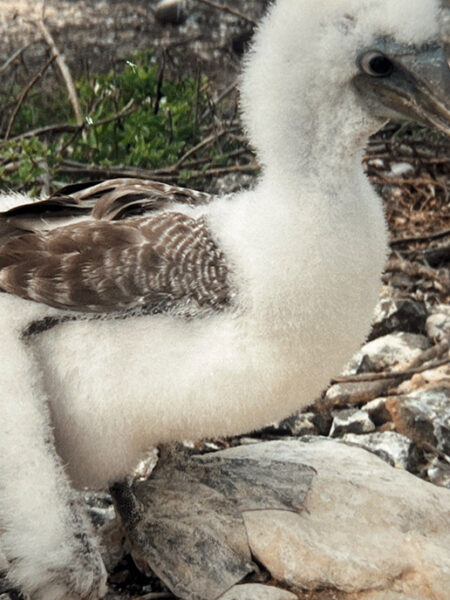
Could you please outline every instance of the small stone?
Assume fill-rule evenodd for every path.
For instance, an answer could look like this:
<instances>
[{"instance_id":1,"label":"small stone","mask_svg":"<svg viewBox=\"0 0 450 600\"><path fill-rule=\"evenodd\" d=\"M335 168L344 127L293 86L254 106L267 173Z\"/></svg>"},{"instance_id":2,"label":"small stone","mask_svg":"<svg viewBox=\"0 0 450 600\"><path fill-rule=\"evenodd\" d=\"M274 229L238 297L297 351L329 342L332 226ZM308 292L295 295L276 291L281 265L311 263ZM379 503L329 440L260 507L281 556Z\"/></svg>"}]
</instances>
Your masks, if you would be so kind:
<instances>
[{"instance_id":1,"label":"small stone","mask_svg":"<svg viewBox=\"0 0 450 600\"><path fill-rule=\"evenodd\" d=\"M426 381L422 374L423 373L416 373L409 379L402 382L398 385L396 390L398 394L408 394L420 388L424 387Z\"/></svg>"},{"instance_id":2,"label":"small stone","mask_svg":"<svg viewBox=\"0 0 450 600\"><path fill-rule=\"evenodd\" d=\"M450 335L450 306L446 305L439 305L434 307L433 314L430 315L426 321L426 331L428 336L433 342L437 343L443 340L445 337Z\"/></svg>"},{"instance_id":3,"label":"small stone","mask_svg":"<svg viewBox=\"0 0 450 600\"><path fill-rule=\"evenodd\" d=\"M296 437L300 437L306 435L318 435L318 431L315 422L317 417L315 413L311 412L307 412L305 413L298 413L282 421L278 427L281 431L285 431Z\"/></svg>"},{"instance_id":4,"label":"small stone","mask_svg":"<svg viewBox=\"0 0 450 600\"><path fill-rule=\"evenodd\" d=\"M414 278L406 273L397 271L390 275L389 280L391 286L399 290L403 293L410 291L414 287L415 283Z\"/></svg>"},{"instance_id":5,"label":"small stone","mask_svg":"<svg viewBox=\"0 0 450 600\"><path fill-rule=\"evenodd\" d=\"M450 490L450 464L439 459L440 458L435 457L431 462L427 470L427 475L430 481L435 484L440 486L445 487Z\"/></svg>"},{"instance_id":6,"label":"small stone","mask_svg":"<svg viewBox=\"0 0 450 600\"><path fill-rule=\"evenodd\" d=\"M368 413L371 419L376 426L380 426L385 423L391 420L390 412L386 408L386 398L379 397L381 398L376 398L363 406L362 409Z\"/></svg>"},{"instance_id":7,"label":"small stone","mask_svg":"<svg viewBox=\"0 0 450 600\"><path fill-rule=\"evenodd\" d=\"M355 374L361 372L361 367L368 358L377 372L391 369L395 367L399 368L407 366L425 350L430 347L430 343L426 336L410 333L399 332L397 333L389 334L373 340L362 347L359 352L355 354L344 370L345 375Z\"/></svg>"},{"instance_id":8,"label":"small stone","mask_svg":"<svg viewBox=\"0 0 450 600\"><path fill-rule=\"evenodd\" d=\"M160 23L165 24L179 25L184 23L187 17L186 2L185 0L160 0L155 9L155 17Z\"/></svg>"},{"instance_id":9,"label":"small stone","mask_svg":"<svg viewBox=\"0 0 450 600\"><path fill-rule=\"evenodd\" d=\"M104 492L87 491L80 494L86 504L88 513L95 527L100 527L111 521L115 518L115 513L111 497L108 493Z\"/></svg>"},{"instance_id":10,"label":"small stone","mask_svg":"<svg viewBox=\"0 0 450 600\"><path fill-rule=\"evenodd\" d=\"M334 384L328 389L323 399L319 399L316 403L316 407L326 409L336 407L345 406L349 404L359 404L366 403L376 398L381 396L395 383L396 379L384 379L371 382L351 382Z\"/></svg>"},{"instance_id":11,"label":"small stone","mask_svg":"<svg viewBox=\"0 0 450 600\"><path fill-rule=\"evenodd\" d=\"M387 175L394 177L403 176L414 171L414 167L411 163L403 162L399 162L401 163L396 163L392 164L390 171Z\"/></svg>"},{"instance_id":12,"label":"small stone","mask_svg":"<svg viewBox=\"0 0 450 600\"><path fill-rule=\"evenodd\" d=\"M257 584L244 584L235 586L219 598L219 600L297 600L297 596L289 592L276 587Z\"/></svg>"},{"instance_id":13,"label":"small stone","mask_svg":"<svg viewBox=\"0 0 450 600\"><path fill-rule=\"evenodd\" d=\"M420 334L425 334L425 324L428 312L425 307L424 303L405 298L388 297L381 300L377 306L371 332L369 336L370 341L381 336L398 331Z\"/></svg>"},{"instance_id":14,"label":"small stone","mask_svg":"<svg viewBox=\"0 0 450 600\"><path fill-rule=\"evenodd\" d=\"M331 428L332 421L332 417L329 411L324 411L319 410L319 411L314 413L313 421L317 430L319 436L328 436L329 432Z\"/></svg>"},{"instance_id":15,"label":"small stone","mask_svg":"<svg viewBox=\"0 0 450 600\"><path fill-rule=\"evenodd\" d=\"M439 382L417 390L407 395L389 397L386 402L386 407L390 413L398 432L408 436L419 445L429 443L450 456L450 386Z\"/></svg>"},{"instance_id":16,"label":"small stone","mask_svg":"<svg viewBox=\"0 0 450 600\"><path fill-rule=\"evenodd\" d=\"M371 432L375 430L375 426L367 412L363 410L355 409L344 409L346 410L336 411L333 414L333 421L329 435L332 437L338 437L346 433L355 433L359 434Z\"/></svg>"},{"instance_id":17,"label":"small stone","mask_svg":"<svg viewBox=\"0 0 450 600\"><path fill-rule=\"evenodd\" d=\"M113 571L126 554L126 540L121 521L116 515L111 496L107 492L85 491L86 492L79 492L85 503L88 514L96 530L96 534L101 541L102 557L105 566L109 572Z\"/></svg>"},{"instance_id":18,"label":"small stone","mask_svg":"<svg viewBox=\"0 0 450 600\"><path fill-rule=\"evenodd\" d=\"M365 435L357 435L350 433L346 434L342 437L342 441L361 447L375 454L393 466L399 468L410 470L417 462L417 453L411 440L405 436L395 432L384 431L386 432L376 432Z\"/></svg>"},{"instance_id":19,"label":"small stone","mask_svg":"<svg viewBox=\"0 0 450 600\"><path fill-rule=\"evenodd\" d=\"M261 439L253 437L247 436L239 438L238 438L232 441L232 445L234 446L243 445L248 445L252 444L261 443Z\"/></svg>"},{"instance_id":20,"label":"small stone","mask_svg":"<svg viewBox=\"0 0 450 600\"><path fill-rule=\"evenodd\" d=\"M429 369L421 373L423 380L427 383L445 383L450 385L450 364L446 364L433 369Z\"/></svg>"},{"instance_id":21,"label":"small stone","mask_svg":"<svg viewBox=\"0 0 450 600\"><path fill-rule=\"evenodd\" d=\"M395 426L393 422L391 421L389 421L379 427L378 430L380 432L391 431L395 431Z\"/></svg>"},{"instance_id":22,"label":"small stone","mask_svg":"<svg viewBox=\"0 0 450 600\"><path fill-rule=\"evenodd\" d=\"M374 159L370 158L368 161L369 164L374 167L379 168L385 169L385 164L383 160L381 159Z\"/></svg>"}]
</instances>

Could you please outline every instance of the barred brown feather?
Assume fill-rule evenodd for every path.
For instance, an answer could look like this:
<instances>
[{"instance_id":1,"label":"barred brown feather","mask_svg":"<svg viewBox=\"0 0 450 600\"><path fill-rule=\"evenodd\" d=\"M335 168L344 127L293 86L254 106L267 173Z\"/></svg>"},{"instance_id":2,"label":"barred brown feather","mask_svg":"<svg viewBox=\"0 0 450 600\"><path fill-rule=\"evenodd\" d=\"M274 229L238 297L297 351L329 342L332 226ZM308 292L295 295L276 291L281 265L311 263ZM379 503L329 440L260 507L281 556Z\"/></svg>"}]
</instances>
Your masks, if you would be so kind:
<instances>
[{"instance_id":1,"label":"barred brown feather","mask_svg":"<svg viewBox=\"0 0 450 600\"><path fill-rule=\"evenodd\" d=\"M210 236L203 219L194 219L179 212L157 210L141 217L132 216L133 211L166 206L183 198L186 203L193 203L196 193L200 202L209 202L209 195L138 180L113 180L75 191L69 196L63 195L57 210L79 209L85 200L97 217L47 230L37 230L8 237L0 249L0 287L2 291L58 308L92 313L119 312L140 309L153 312L187 306L195 311L203 309L220 310L230 302L228 271L224 256ZM29 205L5 213L5 221L12 225L15 219L40 220L39 211L53 211L58 198L52 198L39 208Z\"/></svg>"},{"instance_id":2,"label":"barred brown feather","mask_svg":"<svg viewBox=\"0 0 450 600\"><path fill-rule=\"evenodd\" d=\"M88 214L94 218L109 220L125 219L145 212L162 210L174 203L192 205L206 204L212 201L213 195L202 192L149 180L126 178L118 178L99 182L86 182L79 184L71 184L62 188L47 199L20 205L0 213L2 219L6 219L11 223L22 225L25 220L29 228L32 221L36 227L39 221L44 219L47 223L63 217L77 217Z\"/></svg>"}]
</instances>

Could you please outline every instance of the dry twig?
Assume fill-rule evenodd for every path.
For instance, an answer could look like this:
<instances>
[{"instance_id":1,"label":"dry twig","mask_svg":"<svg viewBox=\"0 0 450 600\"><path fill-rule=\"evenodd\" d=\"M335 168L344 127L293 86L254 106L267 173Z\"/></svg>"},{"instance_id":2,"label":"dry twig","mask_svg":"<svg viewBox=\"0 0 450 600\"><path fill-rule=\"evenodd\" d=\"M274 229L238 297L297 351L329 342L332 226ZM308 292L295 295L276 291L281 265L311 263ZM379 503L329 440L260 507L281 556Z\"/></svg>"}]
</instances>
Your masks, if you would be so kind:
<instances>
[{"instance_id":1,"label":"dry twig","mask_svg":"<svg viewBox=\"0 0 450 600\"><path fill-rule=\"evenodd\" d=\"M218 10L221 10L228 13L233 15L255 26L257 23L255 20L241 12L227 5L219 4L210 0L197 0L197 1L207 5Z\"/></svg>"},{"instance_id":2,"label":"dry twig","mask_svg":"<svg viewBox=\"0 0 450 600\"><path fill-rule=\"evenodd\" d=\"M239 129L240 128L234 128L228 129L223 129L207 137L202 140L196 145L188 150L174 165L168 168L168 170L176 172L186 161L189 157L193 155L199 150L213 143L222 137Z\"/></svg>"},{"instance_id":3,"label":"dry twig","mask_svg":"<svg viewBox=\"0 0 450 600\"><path fill-rule=\"evenodd\" d=\"M429 442L423 441L414 440L415 443L426 451L430 452L434 454L449 464L450 464L450 456L449 456L444 452L431 444Z\"/></svg>"},{"instance_id":4,"label":"dry twig","mask_svg":"<svg viewBox=\"0 0 450 600\"><path fill-rule=\"evenodd\" d=\"M450 363L450 355L433 362L400 371L383 372L375 373L365 373L356 375L337 377L332 380L331 384L340 383L350 383L371 382L388 379L408 379L414 375L425 371L434 369L440 366Z\"/></svg>"},{"instance_id":5,"label":"dry twig","mask_svg":"<svg viewBox=\"0 0 450 600\"><path fill-rule=\"evenodd\" d=\"M381 380L396 378L406 379L414 375L425 371L434 369L440 366L450 363L450 355L449 351L450 345L450 336L446 336L441 342L422 352L411 362L407 369L401 371L397 371L373 373L365 373L353 375L337 377L332 380L332 383L348 383L371 382ZM440 358L445 352L447 356ZM438 359L431 362L429 362L434 359Z\"/></svg>"},{"instance_id":6,"label":"dry twig","mask_svg":"<svg viewBox=\"0 0 450 600\"><path fill-rule=\"evenodd\" d=\"M29 81L27 85L22 92L11 116L8 123L4 138L4 142L8 140L13 126L16 120L21 107L31 89L36 83L43 75L55 59L55 56L51 56L44 65L34 77Z\"/></svg>"},{"instance_id":7,"label":"dry twig","mask_svg":"<svg viewBox=\"0 0 450 600\"><path fill-rule=\"evenodd\" d=\"M421 242L426 242L426 241L439 239L450 235L450 228L448 228L443 230L431 233L418 235L419 236L413 236L394 238L390 241L390 246L399 245L404 243Z\"/></svg>"},{"instance_id":8,"label":"dry twig","mask_svg":"<svg viewBox=\"0 0 450 600\"><path fill-rule=\"evenodd\" d=\"M66 123L50 125L37 128L30 130L16 136L9 138L12 141L17 141L54 133L72 132L77 133L83 130L87 130L111 123L121 118L128 116L137 110L133 105L135 100L131 99L124 108L113 116L97 121L85 121L80 125Z\"/></svg>"},{"instance_id":9,"label":"dry twig","mask_svg":"<svg viewBox=\"0 0 450 600\"><path fill-rule=\"evenodd\" d=\"M440 285L442 282L439 272L431 267L399 258L391 258L386 265L386 271L397 271L405 273L412 277L423 277L438 283Z\"/></svg>"},{"instance_id":10,"label":"dry twig","mask_svg":"<svg viewBox=\"0 0 450 600\"><path fill-rule=\"evenodd\" d=\"M0 74L6 71L13 62L19 57L23 54L23 52L31 46L33 42L31 42L15 51L5 62L1 67L0 65Z\"/></svg>"},{"instance_id":11,"label":"dry twig","mask_svg":"<svg viewBox=\"0 0 450 600\"><path fill-rule=\"evenodd\" d=\"M70 101L73 107L77 124L81 126L83 122L83 118L78 98L72 76L63 56L58 49L54 40L44 21L44 14L37 22L39 28L57 64L66 85ZM45 7L45 1L43 7L43 14Z\"/></svg>"},{"instance_id":12,"label":"dry twig","mask_svg":"<svg viewBox=\"0 0 450 600\"><path fill-rule=\"evenodd\" d=\"M59 172L67 174L76 174L77 176L98 177L112 178L117 177L132 177L152 180L157 179L164 182L177 182L182 172L172 170L171 168L150 170L139 168L123 166L97 166L80 163L68 160L63 160L58 167ZM195 170L189 171L188 179L198 179L206 177L216 177L231 173L239 172L252 174L259 171L259 166L253 162L234 165L227 167L214 167L204 170Z\"/></svg>"}]
</instances>

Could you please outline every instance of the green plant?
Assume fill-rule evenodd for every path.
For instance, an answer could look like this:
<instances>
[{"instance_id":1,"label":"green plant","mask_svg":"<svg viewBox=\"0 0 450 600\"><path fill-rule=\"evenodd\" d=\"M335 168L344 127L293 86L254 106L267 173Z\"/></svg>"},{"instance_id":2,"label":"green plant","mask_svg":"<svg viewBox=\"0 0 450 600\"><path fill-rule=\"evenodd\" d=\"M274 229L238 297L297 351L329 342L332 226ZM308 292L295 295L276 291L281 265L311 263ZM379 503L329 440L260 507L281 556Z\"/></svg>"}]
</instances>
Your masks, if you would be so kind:
<instances>
[{"instance_id":1,"label":"green plant","mask_svg":"<svg viewBox=\"0 0 450 600\"><path fill-rule=\"evenodd\" d=\"M0 146L0 187L30 186L42 173L42 162L49 169L51 178L64 179L63 161L71 160L76 162L107 166L117 164L145 169L178 168L178 181L188 181L193 168L196 173L207 170L209 166L228 165L239 144L219 131L217 137L213 132L223 127L223 117L210 110L209 84L205 77L171 80L165 76L164 69L155 64L152 53L138 53L124 65L123 70L81 79L75 83L85 122L81 128L69 122L72 114L71 107L64 89L60 87L51 97L34 93L28 95L16 118L11 138ZM33 129L56 123L62 124L27 140L19 137ZM182 158L192 149L188 162ZM11 166L20 164L16 171ZM207 143L198 143L207 138Z\"/></svg>"}]
</instances>

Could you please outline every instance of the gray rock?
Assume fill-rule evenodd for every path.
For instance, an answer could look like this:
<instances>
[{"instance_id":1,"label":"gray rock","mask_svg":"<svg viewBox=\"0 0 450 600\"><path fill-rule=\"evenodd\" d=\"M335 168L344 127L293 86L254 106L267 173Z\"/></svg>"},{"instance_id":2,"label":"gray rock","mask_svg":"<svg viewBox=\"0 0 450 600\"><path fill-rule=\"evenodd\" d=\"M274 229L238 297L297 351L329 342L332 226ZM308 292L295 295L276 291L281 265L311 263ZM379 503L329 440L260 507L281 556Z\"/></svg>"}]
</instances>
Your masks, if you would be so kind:
<instances>
[{"instance_id":1,"label":"gray rock","mask_svg":"<svg viewBox=\"0 0 450 600\"><path fill-rule=\"evenodd\" d=\"M437 343L443 340L445 337L450 335L450 306L446 305L439 305L433 308L433 312L428 318L426 322L426 331L428 336L433 342Z\"/></svg>"},{"instance_id":2,"label":"gray rock","mask_svg":"<svg viewBox=\"0 0 450 600\"><path fill-rule=\"evenodd\" d=\"M312 469L297 464L267 460L240 460L219 452L194 457L177 448L161 448L159 461L148 481L135 481L133 485L123 482L112 487L112 493L126 530L135 562L143 572L152 571L178 596L186 600L215 600L257 568L252 562L243 516L244 511L281 510L300 510L315 474ZM243 448L258 447L262 444L252 444Z\"/></svg>"},{"instance_id":3,"label":"gray rock","mask_svg":"<svg viewBox=\"0 0 450 600\"><path fill-rule=\"evenodd\" d=\"M318 438L307 444L297 441L275 441L257 445L235 448L219 453L245 460L259 456L259 460L274 459L308 465L318 472L306 500L305 509L299 513L275 510L243 513L252 554L269 570L274 579L305 590L329 588L352 594L357 598L375 600L447 600L450 587L450 491L425 482L403 470L394 469L369 452L329 439Z\"/></svg>"},{"instance_id":4,"label":"gray rock","mask_svg":"<svg viewBox=\"0 0 450 600\"><path fill-rule=\"evenodd\" d=\"M366 435L346 434L342 437L342 441L359 446L375 454L393 466L409 470L418 463L417 452L414 445L408 437L395 432L385 431L387 432L378 432L370 433Z\"/></svg>"},{"instance_id":5,"label":"gray rock","mask_svg":"<svg viewBox=\"0 0 450 600\"><path fill-rule=\"evenodd\" d=\"M421 334L425 334L425 322L428 314L424 304L409 298L396 298L389 297L381 300L377 306L371 332L369 336L369 341L396 331L400 331Z\"/></svg>"},{"instance_id":6,"label":"gray rock","mask_svg":"<svg viewBox=\"0 0 450 600\"><path fill-rule=\"evenodd\" d=\"M418 445L430 444L450 456L450 385L437 383L416 390L406 395L389 397L385 403L395 424L397 431L413 439Z\"/></svg>"},{"instance_id":7,"label":"gray rock","mask_svg":"<svg viewBox=\"0 0 450 600\"><path fill-rule=\"evenodd\" d=\"M242 584L234 587L223 595L219 600L297 600L297 596L287 591L275 587L258 584Z\"/></svg>"},{"instance_id":8,"label":"gray rock","mask_svg":"<svg viewBox=\"0 0 450 600\"><path fill-rule=\"evenodd\" d=\"M101 552L103 561L108 572L112 572L129 550L126 538L120 520L116 515L110 494L103 491L84 491L79 494L84 502L89 516L96 530L96 534L101 542Z\"/></svg>"},{"instance_id":9,"label":"gray rock","mask_svg":"<svg viewBox=\"0 0 450 600\"><path fill-rule=\"evenodd\" d=\"M363 410L351 408L333 412L333 420L330 432L330 437L338 437L346 433L352 433L359 434L371 432L375 430L375 426L367 412Z\"/></svg>"},{"instance_id":10,"label":"gray rock","mask_svg":"<svg viewBox=\"0 0 450 600\"><path fill-rule=\"evenodd\" d=\"M396 271L390 274L389 281L390 285L394 288L400 290L400 293L410 293L415 283L414 277L404 272Z\"/></svg>"},{"instance_id":11,"label":"gray rock","mask_svg":"<svg viewBox=\"0 0 450 600\"><path fill-rule=\"evenodd\" d=\"M387 174L387 176L397 177L405 175L409 173L414 172L415 168L413 164L406 162L395 163L391 164L390 170Z\"/></svg>"},{"instance_id":12,"label":"gray rock","mask_svg":"<svg viewBox=\"0 0 450 600\"><path fill-rule=\"evenodd\" d=\"M391 420L390 414L386 407L386 398L380 397L382 398L376 398L363 406L362 409L368 413L371 419L376 426L379 426Z\"/></svg>"},{"instance_id":13,"label":"gray rock","mask_svg":"<svg viewBox=\"0 0 450 600\"><path fill-rule=\"evenodd\" d=\"M309 437L309 443L298 440L265 442L236 447L203 456L161 460L149 481L135 483L122 504L128 534L135 551L139 551L141 564L156 562L156 571L169 586L181 590L176 594L186 600L235 600L233 594L256 590L239 585L247 569L237 573L232 565L217 559L225 544L247 562L251 553L280 585L308 591L326 589L338 597L345 593L355 600L447 600L450 587L450 491L426 482L400 469L394 469L369 452L330 438ZM207 549L205 535L198 537L197 526L210 535L220 533L221 541ZM273 594L280 591L263 585L260 594L236 596L236 600L262 600L262 591ZM167 581L167 564L162 568L166 542L173 575ZM212 587L207 585L206 568L214 574ZM180 533L184 522L186 542L180 549ZM220 586L234 579L233 583L218 593ZM161 535L162 548L154 544Z\"/></svg>"},{"instance_id":14,"label":"gray rock","mask_svg":"<svg viewBox=\"0 0 450 600\"><path fill-rule=\"evenodd\" d=\"M305 413L298 413L286 419L279 424L278 428L280 431L287 432L294 436L300 437L306 435L318 435L318 430L316 426L317 415L312 412L307 412Z\"/></svg>"},{"instance_id":15,"label":"gray rock","mask_svg":"<svg viewBox=\"0 0 450 600\"><path fill-rule=\"evenodd\" d=\"M186 0L160 0L155 9L155 17L161 24L167 24L178 25L184 23L188 15L186 4Z\"/></svg>"},{"instance_id":16,"label":"gray rock","mask_svg":"<svg viewBox=\"0 0 450 600\"><path fill-rule=\"evenodd\" d=\"M346 406L350 404L358 404L367 403L372 400L383 395L396 381L395 379L383 379L371 382L352 382L338 383L331 386L327 391L324 398L317 401L316 403L318 407L322 407L326 410L335 407Z\"/></svg>"},{"instance_id":17,"label":"gray rock","mask_svg":"<svg viewBox=\"0 0 450 600\"><path fill-rule=\"evenodd\" d=\"M115 513L110 494L104 492L86 491L81 493L81 495L87 507L88 513L94 526L97 528L101 527L115 519Z\"/></svg>"},{"instance_id":18,"label":"gray rock","mask_svg":"<svg viewBox=\"0 0 450 600\"><path fill-rule=\"evenodd\" d=\"M440 486L445 487L450 490L450 464L439 459L440 458L435 457L431 462L427 470L427 475L431 482L435 484Z\"/></svg>"},{"instance_id":19,"label":"gray rock","mask_svg":"<svg viewBox=\"0 0 450 600\"><path fill-rule=\"evenodd\" d=\"M371 370L378 371L384 371L396 367L407 366L425 350L430 347L430 343L426 336L409 333L399 332L397 333L389 334L373 340L362 347L359 352L355 354L344 370L344 374L349 375L369 371L363 367L365 362L370 361Z\"/></svg>"}]
</instances>

